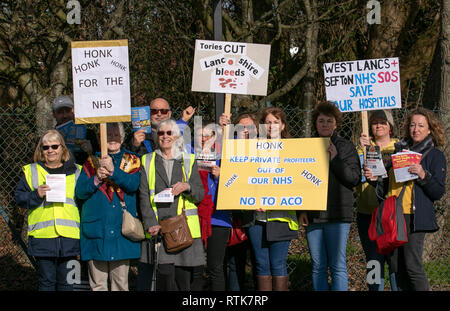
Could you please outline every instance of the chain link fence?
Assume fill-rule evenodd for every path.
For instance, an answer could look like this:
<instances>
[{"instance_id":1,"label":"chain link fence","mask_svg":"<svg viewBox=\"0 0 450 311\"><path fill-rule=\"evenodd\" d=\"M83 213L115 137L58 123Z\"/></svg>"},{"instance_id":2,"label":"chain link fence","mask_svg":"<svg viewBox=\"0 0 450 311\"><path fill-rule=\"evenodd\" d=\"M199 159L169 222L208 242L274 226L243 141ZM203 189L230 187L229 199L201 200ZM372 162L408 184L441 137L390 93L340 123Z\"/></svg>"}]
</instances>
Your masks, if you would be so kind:
<instances>
[{"instance_id":1,"label":"chain link fence","mask_svg":"<svg viewBox=\"0 0 450 311\"><path fill-rule=\"evenodd\" d=\"M0 216L0 265L1 269L0 278L0 290L35 290L37 286L37 275L33 258L26 255L26 226L27 222L26 211L17 208L14 199L14 190L21 175L21 167L26 164L32 162L32 158L37 141L35 112L28 108L0 108ZM432 290L450 290L449 257L449 218L447 204L450 195L448 191L441 200L436 203L436 212L441 230L437 232L426 236L423 259L425 268ZM292 241L289 251L288 264L288 270L290 277L290 290L312 290L311 266L304 228L299 230L298 239ZM366 279L366 264L357 229L356 223L352 223L347 246L347 264L350 290L367 290ZM309 123L305 117L310 111L300 110L295 107L283 107L288 117L288 124L293 137L307 137ZM361 120L360 113L345 113L343 127L340 134L356 143L361 131ZM407 113L405 108L392 111L396 125L401 125ZM200 115L209 119L214 119L211 107L197 107L196 115ZM174 118L180 118L182 109L174 106ZM136 273L135 264L131 270L130 278L135 281ZM249 274L249 289L253 289L253 283ZM128 133L132 129L129 123L125 128ZM93 129L98 130L98 126L92 125ZM251 274L251 267L246 270ZM385 288L389 289L388 280ZM237 111L233 111L233 115L237 115ZM193 120L190 127L193 128Z\"/></svg>"}]
</instances>

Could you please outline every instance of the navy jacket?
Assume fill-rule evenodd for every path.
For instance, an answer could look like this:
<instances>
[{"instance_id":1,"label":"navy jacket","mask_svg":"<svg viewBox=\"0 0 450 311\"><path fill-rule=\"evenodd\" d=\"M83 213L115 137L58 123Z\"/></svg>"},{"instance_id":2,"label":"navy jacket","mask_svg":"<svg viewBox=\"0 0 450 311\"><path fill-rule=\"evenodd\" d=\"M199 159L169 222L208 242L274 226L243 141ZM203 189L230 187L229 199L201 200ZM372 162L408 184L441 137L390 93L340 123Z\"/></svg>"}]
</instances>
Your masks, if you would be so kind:
<instances>
[{"instance_id":1,"label":"navy jacket","mask_svg":"<svg viewBox=\"0 0 450 311\"><path fill-rule=\"evenodd\" d=\"M80 243L78 239L66 238L67 237L47 238L35 238L29 235L28 240L28 247L27 251L29 255L39 257L68 257L75 256L80 254ZM37 193L37 190L31 191L24 174L23 174L15 190L15 199L18 206L25 209L33 209L40 205L44 199L39 197ZM73 158L68 161L63 163L62 173L69 175L74 173L76 169ZM47 167L42 162L38 162L38 164L48 171Z\"/></svg>"},{"instance_id":2,"label":"navy jacket","mask_svg":"<svg viewBox=\"0 0 450 311\"><path fill-rule=\"evenodd\" d=\"M439 150L435 148L430 135L421 142L417 146L411 147L411 142L405 138L396 144L396 152L406 148L422 154L421 164L426 174L423 180L416 179L414 183L413 194L413 203L415 207L413 229L416 232L434 232L439 230L434 209L434 201L438 200L445 194L446 168L446 160L444 154ZM377 194L385 195L387 191L388 178L383 180L379 179L377 186ZM388 169L388 164L386 168Z\"/></svg>"}]
</instances>

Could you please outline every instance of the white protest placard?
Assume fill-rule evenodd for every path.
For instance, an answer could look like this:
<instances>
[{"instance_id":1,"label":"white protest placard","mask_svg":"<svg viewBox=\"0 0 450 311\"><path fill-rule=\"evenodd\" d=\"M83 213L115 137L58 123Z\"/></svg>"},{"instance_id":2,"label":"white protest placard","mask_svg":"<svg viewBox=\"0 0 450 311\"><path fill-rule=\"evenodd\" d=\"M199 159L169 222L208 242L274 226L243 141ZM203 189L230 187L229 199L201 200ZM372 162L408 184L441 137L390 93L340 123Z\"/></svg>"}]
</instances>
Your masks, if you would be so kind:
<instances>
[{"instance_id":1,"label":"white protest placard","mask_svg":"<svg viewBox=\"0 0 450 311\"><path fill-rule=\"evenodd\" d=\"M111 40L109 41L80 41L71 43L72 53L72 68L75 123L78 124L99 123L118 122L129 122L131 118L130 84L129 73L128 40Z\"/></svg>"},{"instance_id":2,"label":"white protest placard","mask_svg":"<svg viewBox=\"0 0 450 311\"><path fill-rule=\"evenodd\" d=\"M66 175L64 174L50 174L46 175L46 185L48 185L49 186L51 190L46 192L46 201L49 202L56 202L65 203L66 201Z\"/></svg>"},{"instance_id":3,"label":"white protest placard","mask_svg":"<svg viewBox=\"0 0 450 311\"><path fill-rule=\"evenodd\" d=\"M192 86L192 91L237 94L255 95L266 96L270 55L270 45L220 41L196 40L193 71Z\"/></svg>"},{"instance_id":4,"label":"white protest placard","mask_svg":"<svg viewBox=\"0 0 450 311\"><path fill-rule=\"evenodd\" d=\"M332 101L337 105L341 112L367 111L372 110L401 108L401 100L400 77L399 62L398 58L382 58L378 59L359 60L330 63L325 63L323 66L326 95L327 100Z\"/></svg>"}]
</instances>

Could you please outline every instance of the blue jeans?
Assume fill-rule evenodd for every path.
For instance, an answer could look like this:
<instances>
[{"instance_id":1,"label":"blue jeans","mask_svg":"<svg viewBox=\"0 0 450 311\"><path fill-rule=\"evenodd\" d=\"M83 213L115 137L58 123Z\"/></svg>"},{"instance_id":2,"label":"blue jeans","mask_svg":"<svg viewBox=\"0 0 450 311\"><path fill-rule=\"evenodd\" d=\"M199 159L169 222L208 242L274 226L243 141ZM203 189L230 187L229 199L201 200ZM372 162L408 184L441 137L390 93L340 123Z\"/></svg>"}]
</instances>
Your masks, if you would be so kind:
<instances>
[{"instance_id":1,"label":"blue jeans","mask_svg":"<svg viewBox=\"0 0 450 311\"><path fill-rule=\"evenodd\" d=\"M73 291L73 284L68 284L68 274L70 270L67 266L68 262L72 260L76 260L76 257L36 257L37 262L38 266L39 278L39 291Z\"/></svg>"},{"instance_id":2,"label":"blue jeans","mask_svg":"<svg viewBox=\"0 0 450 311\"><path fill-rule=\"evenodd\" d=\"M228 274L228 291L247 291L246 280L246 271L247 257L249 253L251 263L253 283L256 289L255 279L256 273L256 262L253 250L251 248L251 243L249 239L248 239L243 242L239 244L227 247L227 260L229 273ZM246 231L247 236L249 236L247 229Z\"/></svg>"},{"instance_id":3,"label":"blue jeans","mask_svg":"<svg viewBox=\"0 0 450 311\"><path fill-rule=\"evenodd\" d=\"M389 278L391 286L391 291L398 291L395 277L395 273L392 270L388 256L380 254L376 252L376 242L369 239L368 232L372 216L367 214L357 213L357 223L360 240L366 257L367 262L374 260L379 263L380 271L380 280L379 284L367 284L370 291L384 291L384 280L385 275L384 267L386 261L389 266ZM369 274L369 269L367 271Z\"/></svg>"},{"instance_id":4,"label":"blue jeans","mask_svg":"<svg viewBox=\"0 0 450 311\"><path fill-rule=\"evenodd\" d=\"M350 229L350 223L338 222L332 223L311 224L306 227L306 233L312 264L312 277L314 290L319 291L325 291L329 290L328 277L328 268L330 269L332 282L331 283L331 290L336 291L348 291L348 277L346 263L346 248L347 240Z\"/></svg>"},{"instance_id":5,"label":"blue jeans","mask_svg":"<svg viewBox=\"0 0 450 311\"><path fill-rule=\"evenodd\" d=\"M253 248L256 260L256 276L265 276L269 275L276 276L287 276L287 258L290 240L284 241L274 241L276 242L267 241L266 236L265 223L260 222L256 222L255 225L251 226L248 231L250 240Z\"/></svg>"}]
</instances>

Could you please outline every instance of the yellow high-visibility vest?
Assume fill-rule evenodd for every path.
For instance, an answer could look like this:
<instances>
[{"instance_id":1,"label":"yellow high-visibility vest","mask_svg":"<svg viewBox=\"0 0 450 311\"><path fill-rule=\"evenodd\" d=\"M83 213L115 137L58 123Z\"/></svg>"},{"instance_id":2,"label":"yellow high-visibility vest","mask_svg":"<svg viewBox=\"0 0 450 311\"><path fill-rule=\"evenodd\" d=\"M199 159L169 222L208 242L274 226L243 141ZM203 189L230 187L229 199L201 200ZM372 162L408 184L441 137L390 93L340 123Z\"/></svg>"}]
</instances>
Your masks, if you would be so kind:
<instances>
[{"instance_id":1,"label":"yellow high-visibility vest","mask_svg":"<svg viewBox=\"0 0 450 311\"><path fill-rule=\"evenodd\" d=\"M47 202L45 199L41 205L28 211L28 236L32 236L36 238L55 238L59 236L76 239L80 239L80 216L79 211L74 200L75 185L81 171L81 166L76 164L76 170L74 174L66 175L66 203ZM46 177L49 173L40 165L36 163L32 163L24 166L22 169L25 175L27 183L32 191L36 190L39 186L45 184Z\"/></svg>"},{"instance_id":2,"label":"yellow high-visibility vest","mask_svg":"<svg viewBox=\"0 0 450 311\"><path fill-rule=\"evenodd\" d=\"M187 197L180 195L177 208L177 215L181 215L184 206L188 225L193 238L201 238L201 233L199 220L197 206ZM156 204L154 201L155 193L155 174L156 170L155 165L155 152L151 153L148 153L142 156L141 162L144 167L148 181L150 195L149 200L158 221L158 216ZM194 164L195 158L195 154L183 154L183 164L182 170L185 180L189 180L192 172L192 168ZM151 237L149 233L145 231L146 238L150 239Z\"/></svg>"},{"instance_id":3,"label":"yellow high-visibility vest","mask_svg":"<svg viewBox=\"0 0 450 311\"><path fill-rule=\"evenodd\" d=\"M289 229L295 231L299 229L297 217L295 211L287 211L287 215L285 211L267 211L267 221L274 221L287 222L289 226Z\"/></svg>"}]
</instances>

